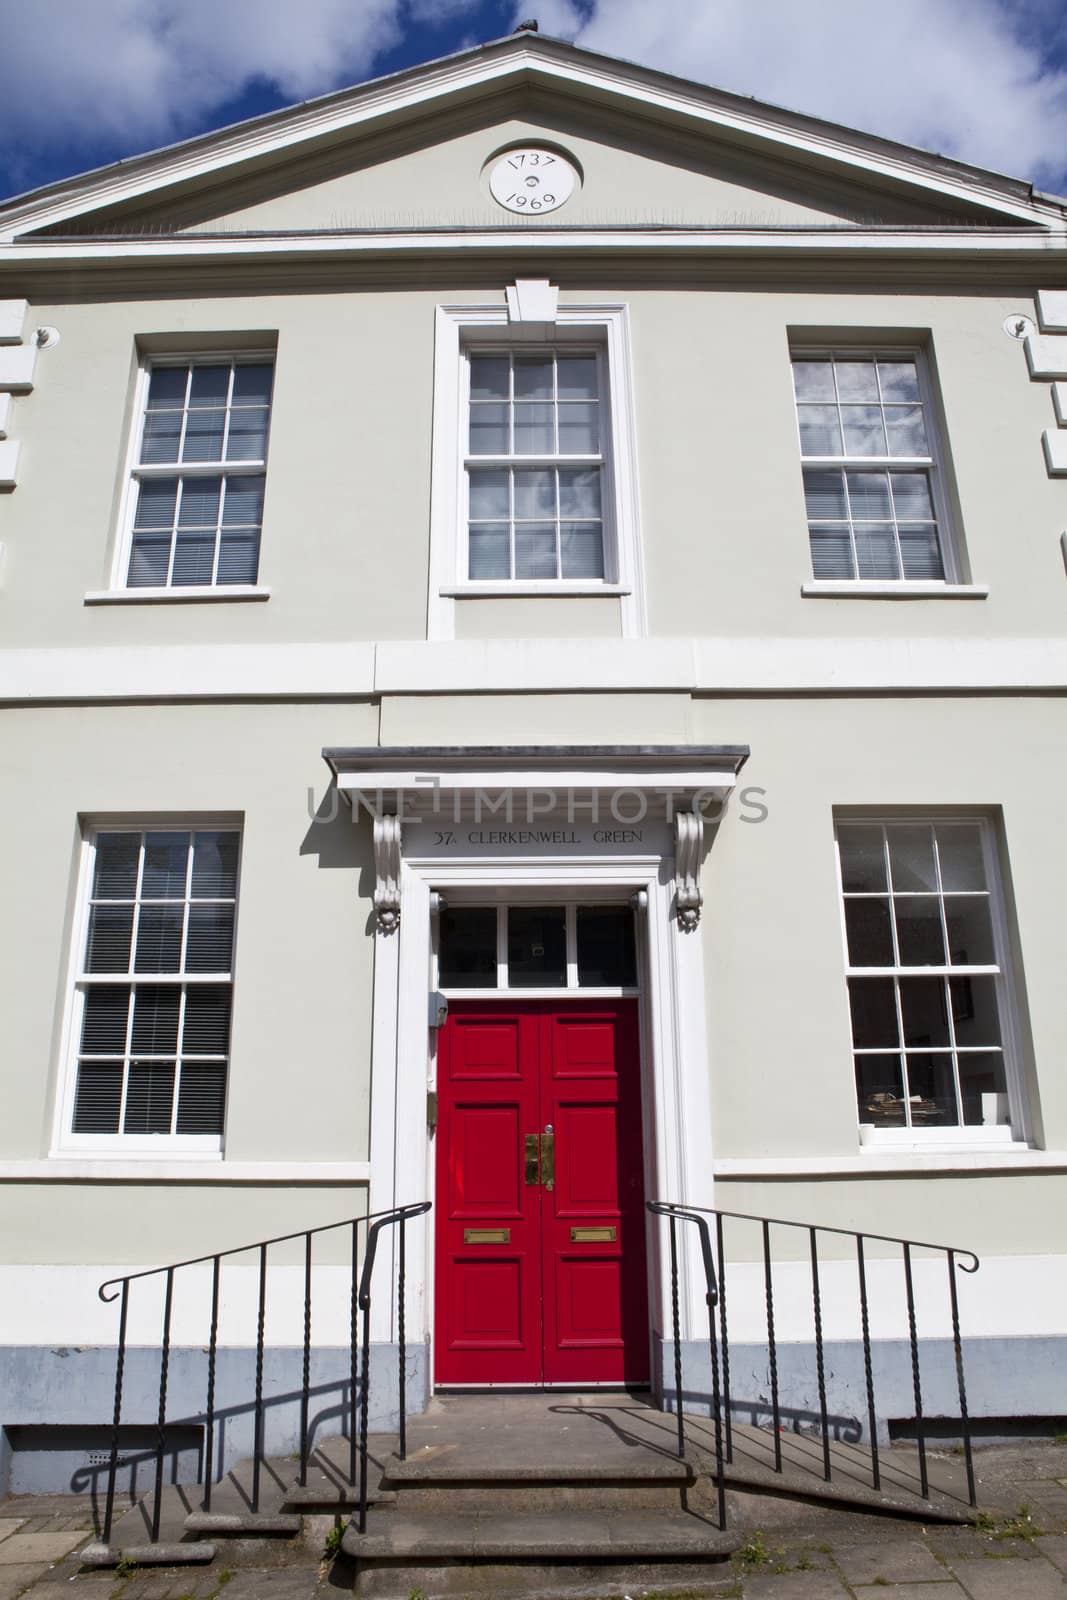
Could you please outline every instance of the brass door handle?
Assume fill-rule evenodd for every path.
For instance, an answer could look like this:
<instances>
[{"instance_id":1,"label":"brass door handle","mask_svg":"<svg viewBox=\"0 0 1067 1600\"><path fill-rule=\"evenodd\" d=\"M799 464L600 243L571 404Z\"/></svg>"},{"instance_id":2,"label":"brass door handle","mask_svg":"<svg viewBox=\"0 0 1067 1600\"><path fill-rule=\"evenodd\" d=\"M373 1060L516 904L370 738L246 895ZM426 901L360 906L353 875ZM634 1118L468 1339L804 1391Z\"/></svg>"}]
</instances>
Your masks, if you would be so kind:
<instances>
[{"instance_id":1,"label":"brass door handle","mask_svg":"<svg viewBox=\"0 0 1067 1600\"><path fill-rule=\"evenodd\" d=\"M540 1164L539 1141L537 1133L524 1135L524 1181L526 1186L537 1186L540 1182Z\"/></svg>"},{"instance_id":2,"label":"brass door handle","mask_svg":"<svg viewBox=\"0 0 1067 1600\"><path fill-rule=\"evenodd\" d=\"M540 1156L541 1180L543 1187L550 1191L554 1189L555 1164L554 1133L552 1125L547 1125L541 1137L540 1144Z\"/></svg>"}]
</instances>

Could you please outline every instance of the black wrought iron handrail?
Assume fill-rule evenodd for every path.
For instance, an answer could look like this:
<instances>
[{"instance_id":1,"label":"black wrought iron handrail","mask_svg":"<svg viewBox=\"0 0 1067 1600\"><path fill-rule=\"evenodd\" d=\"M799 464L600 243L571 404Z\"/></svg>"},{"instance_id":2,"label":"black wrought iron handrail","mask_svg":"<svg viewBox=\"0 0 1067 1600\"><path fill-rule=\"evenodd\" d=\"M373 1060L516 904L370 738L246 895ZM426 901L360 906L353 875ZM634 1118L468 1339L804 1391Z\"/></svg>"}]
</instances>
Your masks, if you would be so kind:
<instances>
[{"instance_id":1,"label":"black wrought iron handrail","mask_svg":"<svg viewBox=\"0 0 1067 1600\"><path fill-rule=\"evenodd\" d=\"M698 1230L708 1310L719 1523L726 1528L725 1465L733 1460L732 1413L725 1235L726 1221L757 1223L761 1239L775 1472L783 1472L781 1419L771 1242L771 1227L801 1230L808 1238L823 1476L830 1483L833 1469L827 1396L818 1235L824 1233L854 1240L858 1273L859 1303L873 1488L881 1489L874 1373L865 1243L900 1246L903 1265L921 1495L930 1498L912 1251L923 1250L946 1256L951 1324L969 1502L977 1504L970 1422L968 1411L956 1279L956 1269L972 1274L980 1268L979 1257L971 1250L892 1236L653 1199L645 1203L649 1211L668 1220L676 1401L679 1457L686 1455L678 1276L677 1224L688 1223ZM715 1243L713 1248L709 1218L714 1219Z\"/></svg>"},{"instance_id":2,"label":"black wrought iron handrail","mask_svg":"<svg viewBox=\"0 0 1067 1600\"><path fill-rule=\"evenodd\" d=\"M120 1302L113 1420L102 1541L109 1544L113 1524L123 1405L131 1285L150 1278L164 1279L164 1295L150 1540L158 1542L161 1518L175 1276L185 1268L212 1264L210 1327L206 1353L205 1443L198 1480L204 1484L203 1509L210 1512L215 1465L216 1378L222 1261L232 1257L258 1253L258 1288L256 1326L251 1512L258 1513L265 1430L264 1379L268 1252L271 1246L304 1240L303 1344L300 1401L300 1485L306 1487L310 1449L309 1409L312 1338L312 1269L314 1237L346 1228L351 1232L348 1401L349 1483L359 1485L359 1529L365 1532L367 1501L371 1293L378 1242L384 1228L398 1227L397 1294L399 1454L406 1456L406 1344L405 1315L406 1223L430 1211L432 1202L425 1201L289 1233L106 1280L97 1291L104 1303ZM360 1229L368 1230L360 1260Z\"/></svg>"}]
</instances>

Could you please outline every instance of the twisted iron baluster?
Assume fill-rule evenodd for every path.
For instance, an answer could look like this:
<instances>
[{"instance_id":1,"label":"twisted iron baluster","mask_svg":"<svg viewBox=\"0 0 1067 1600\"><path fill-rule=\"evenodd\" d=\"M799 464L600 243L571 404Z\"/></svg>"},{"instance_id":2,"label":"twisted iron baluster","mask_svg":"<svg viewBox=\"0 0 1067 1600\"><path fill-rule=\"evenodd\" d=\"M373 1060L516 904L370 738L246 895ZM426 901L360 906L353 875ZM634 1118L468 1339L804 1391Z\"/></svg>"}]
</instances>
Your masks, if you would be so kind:
<instances>
[{"instance_id":1,"label":"twisted iron baluster","mask_svg":"<svg viewBox=\"0 0 1067 1600\"><path fill-rule=\"evenodd\" d=\"M398 1271L398 1335L399 1357L398 1389L399 1407L399 1453L401 1461L406 1459L406 1356L405 1301L406 1239L406 1218L402 1217L399 1226Z\"/></svg>"},{"instance_id":2,"label":"twisted iron baluster","mask_svg":"<svg viewBox=\"0 0 1067 1600\"><path fill-rule=\"evenodd\" d=\"M865 1376L872 1469L872 1484L876 1490L880 1489L880 1469L874 1389L868 1303L863 1236L857 1235L857 1255Z\"/></svg>"},{"instance_id":3,"label":"twisted iron baluster","mask_svg":"<svg viewBox=\"0 0 1067 1600\"><path fill-rule=\"evenodd\" d=\"M779 1396L773 1296L773 1282L770 1251L769 1219L762 1222L766 1311L774 1438L775 1471L780 1473L782 1469L782 1455Z\"/></svg>"},{"instance_id":4,"label":"twisted iron baluster","mask_svg":"<svg viewBox=\"0 0 1067 1600\"><path fill-rule=\"evenodd\" d=\"M299 1485L306 1488L307 1479L309 1448L308 1426L310 1373L312 1283L312 1234L309 1230L305 1236L304 1309L304 1322L300 1433L301 1443Z\"/></svg>"},{"instance_id":5,"label":"twisted iron baluster","mask_svg":"<svg viewBox=\"0 0 1067 1600\"><path fill-rule=\"evenodd\" d=\"M678 1443L678 1454L681 1459L685 1457L685 1434L682 1398L682 1360L680 1338L680 1321L677 1246L675 1217L672 1213L669 1218L669 1234L673 1333Z\"/></svg>"},{"instance_id":6,"label":"twisted iron baluster","mask_svg":"<svg viewBox=\"0 0 1067 1600\"><path fill-rule=\"evenodd\" d=\"M914 1396L916 1412L916 1423L922 1499L929 1498L929 1488L924 1427L914 1293L910 1244L905 1242L903 1249Z\"/></svg>"},{"instance_id":7,"label":"twisted iron baluster","mask_svg":"<svg viewBox=\"0 0 1067 1600\"><path fill-rule=\"evenodd\" d=\"M729 1342L728 1335L726 1299L726 1265L724 1245L724 1225L721 1213L716 1213L716 1232L718 1263L719 1309L720 1340L722 1355L724 1420L725 1424L726 1462L733 1462Z\"/></svg>"},{"instance_id":8,"label":"twisted iron baluster","mask_svg":"<svg viewBox=\"0 0 1067 1600\"><path fill-rule=\"evenodd\" d=\"M203 1505L205 1511L210 1511L215 1464L214 1457L214 1438L215 1434L214 1413L220 1280L220 1258L217 1254L213 1259L211 1318L208 1351L208 1373L206 1409L205 1475Z\"/></svg>"},{"instance_id":9,"label":"twisted iron baluster","mask_svg":"<svg viewBox=\"0 0 1067 1600\"><path fill-rule=\"evenodd\" d=\"M174 1268L166 1272L161 1360L154 1491L151 1530L151 1543L158 1542L161 1513L165 1443L165 1425L169 1367L171 1314L172 1310Z\"/></svg>"},{"instance_id":10,"label":"twisted iron baluster","mask_svg":"<svg viewBox=\"0 0 1067 1600\"><path fill-rule=\"evenodd\" d=\"M970 1426L966 1394L957 1297L955 1252L951 1249L947 1253L953 1338L962 1430L970 1506L976 1506L976 1491Z\"/></svg>"},{"instance_id":11,"label":"twisted iron baluster","mask_svg":"<svg viewBox=\"0 0 1067 1600\"><path fill-rule=\"evenodd\" d=\"M124 1279L122 1283L116 1369L113 1424L108 1476L108 1484L102 1535L102 1541L106 1546L110 1541L112 1526L116 1485L124 1375L129 1288L129 1281Z\"/></svg>"},{"instance_id":12,"label":"twisted iron baluster","mask_svg":"<svg viewBox=\"0 0 1067 1600\"><path fill-rule=\"evenodd\" d=\"M261 1467L263 1448L263 1385L267 1245L263 1243L260 1247L255 1393L252 1494L251 1499L251 1511L256 1514L259 1509Z\"/></svg>"},{"instance_id":13,"label":"twisted iron baluster","mask_svg":"<svg viewBox=\"0 0 1067 1600\"><path fill-rule=\"evenodd\" d=\"M357 1381L358 1339L358 1222L353 1222L351 1242L350 1356L349 1369L349 1484L355 1484L357 1476Z\"/></svg>"},{"instance_id":14,"label":"twisted iron baluster","mask_svg":"<svg viewBox=\"0 0 1067 1600\"><path fill-rule=\"evenodd\" d=\"M831 1481L831 1456L828 1423L820 1288L817 1246L817 1229L813 1226L809 1231L817 1373L820 1410L820 1421L822 1432L824 1481Z\"/></svg>"}]
</instances>

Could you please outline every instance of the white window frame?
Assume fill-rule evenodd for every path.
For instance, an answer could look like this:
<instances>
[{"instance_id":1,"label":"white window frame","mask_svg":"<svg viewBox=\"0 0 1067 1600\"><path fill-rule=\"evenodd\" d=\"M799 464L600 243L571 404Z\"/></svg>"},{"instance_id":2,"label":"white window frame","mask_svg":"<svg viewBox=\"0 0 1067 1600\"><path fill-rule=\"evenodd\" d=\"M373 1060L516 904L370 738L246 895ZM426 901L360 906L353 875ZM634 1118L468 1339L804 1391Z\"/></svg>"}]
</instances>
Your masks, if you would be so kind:
<instances>
[{"instance_id":1,"label":"white window frame","mask_svg":"<svg viewBox=\"0 0 1067 1600\"><path fill-rule=\"evenodd\" d=\"M438 306L436 315L429 588L427 626L429 639L455 638L456 601L479 596L617 596L623 637L642 637L647 630L641 564L635 427L628 311L625 303L558 306L553 324L510 322L506 304L487 306ZM597 349L600 358L601 404L604 424L602 493L605 579L469 580L466 563L468 350L532 351L570 346Z\"/></svg>"},{"instance_id":2,"label":"white window frame","mask_svg":"<svg viewBox=\"0 0 1067 1600\"><path fill-rule=\"evenodd\" d=\"M834 810L834 851L846 997L850 978L879 978L909 976L989 976L994 977L1010 1124L882 1128L859 1123L859 1141L864 1150L883 1153L909 1151L1019 1151L1031 1148L1032 1130L1029 1102L1021 1066L1021 1027L1013 980L1014 968L998 845L1000 834L997 820L988 815L941 813L936 809L881 815ZM955 824L980 828L993 934L995 967L912 966L856 967L850 965L838 828L853 825L882 827ZM849 1016L849 1057L855 1101L854 1048L850 1008L846 999ZM905 1054L902 1034L900 1054Z\"/></svg>"},{"instance_id":3,"label":"white window frame","mask_svg":"<svg viewBox=\"0 0 1067 1600\"><path fill-rule=\"evenodd\" d=\"M222 1160L226 1133L205 1135L177 1134L77 1134L72 1131L78 1075L78 1066L86 977L84 970L97 837L108 832L207 831L215 829L238 832L239 844L232 965L228 976L207 974L204 981L227 982L232 996L236 986L237 946L243 866L243 818L232 816L193 816L184 815L156 817L109 816L84 824L78 856L75 911L72 923L65 1000L60 1039L60 1068L50 1155L59 1156L96 1154L140 1160L154 1157ZM232 1009L231 1005L231 1035L227 1066L227 1117L232 1063ZM138 982L152 982L153 974L137 974ZM108 975L114 981L123 982L123 975Z\"/></svg>"},{"instance_id":4,"label":"white window frame","mask_svg":"<svg viewBox=\"0 0 1067 1600\"><path fill-rule=\"evenodd\" d=\"M928 352L921 343L895 344L874 340L860 344L791 342L789 347L790 383L794 361L853 359L914 361L930 454L922 457L833 455L805 456L800 435L800 416L794 390L793 407L803 495L803 473L808 469L927 471L944 575L941 579L865 578L858 574L852 579L815 577L811 553L809 524L805 509L805 527L808 537L809 576L801 588L804 595L894 596L933 597L959 592L970 598L983 598L988 591L968 583L963 573L959 537L946 490L946 465L940 413L931 377Z\"/></svg>"},{"instance_id":5,"label":"white window frame","mask_svg":"<svg viewBox=\"0 0 1067 1600\"><path fill-rule=\"evenodd\" d=\"M277 372L277 348L219 349L154 351L140 355L133 399L132 417L127 446L114 561L108 590L87 593L86 603L100 603L111 600L143 603L269 599L270 591L262 582L263 559L262 538L255 584L172 585L131 587L127 582L140 482L170 476L213 477L266 474L274 407L273 389L267 441L267 455L256 461L144 464L140 460L151 374L155 367L269 362Z\"/></svg>"}]
</instances>

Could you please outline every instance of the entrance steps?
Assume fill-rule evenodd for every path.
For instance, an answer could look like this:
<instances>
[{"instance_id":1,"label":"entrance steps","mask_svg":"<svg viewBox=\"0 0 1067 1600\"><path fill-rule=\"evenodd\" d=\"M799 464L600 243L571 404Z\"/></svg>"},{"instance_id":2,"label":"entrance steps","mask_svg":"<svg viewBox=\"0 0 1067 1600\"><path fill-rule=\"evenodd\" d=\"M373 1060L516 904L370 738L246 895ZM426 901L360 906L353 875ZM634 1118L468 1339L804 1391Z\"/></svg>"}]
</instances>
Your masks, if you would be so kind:
<instances>
[{"instance_id":1,"label":"entrance steps","mask_svg":"<svg viewBox=\"0 0 1067 1600\"><path fill-rule=\"evenodd\" d=\"M294 1539L311 1515L326 1513L347 1522L332 1582L370 1600L484 1594L602 1594L615 1587L714 1589L733 1577L728 1558L755 1535L803 1523L809 1535L850 1511L934 1523L972 1522L962 1460L930 1451L930 1494L922 1497L916 1451L900 1444L880 1452L880 1487L873 1487L871 1452L839 1441L831 1444L832 1482L825 1482L822 1439L794 1432L779 1435L783 1471L775 1472L774 1434L763 1428L733 1424L733 1459L725 1468L728 1530L719 1530L713 1425L706 1419L686 1418L686 1456L678 1458L676 1419L637 1394L537 1392L439 1395L424 1414L409 1420L407 1460L398 1459L395 1437L371 1437L367 1530L358 1532L358 1487L350 1481L350 1444L343 1438L327 1439L310 1457L306 1485L297 1483L299 1462L275 1458L261 1462L258 1509L253 1513L252 1463L241 1462L213 1489L210 1510L202 1505L203 1488L169 1485L163 1490L159 1538L150 1543L151 1496L132 1507L116 1522L110 1547L88 1547L86 1565L113 1566L120 1558L146 1565L210 1561L232 1539Z\"/></svg>"}]
</instances>

